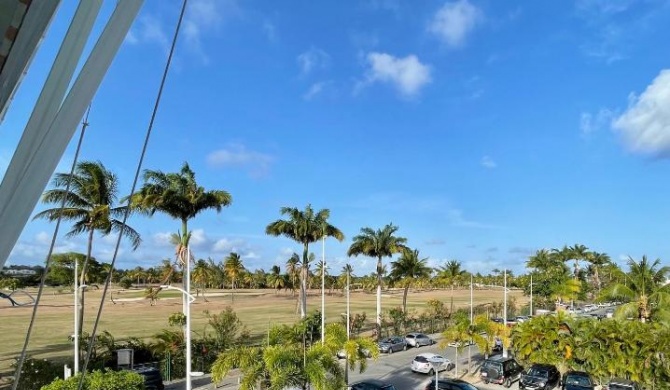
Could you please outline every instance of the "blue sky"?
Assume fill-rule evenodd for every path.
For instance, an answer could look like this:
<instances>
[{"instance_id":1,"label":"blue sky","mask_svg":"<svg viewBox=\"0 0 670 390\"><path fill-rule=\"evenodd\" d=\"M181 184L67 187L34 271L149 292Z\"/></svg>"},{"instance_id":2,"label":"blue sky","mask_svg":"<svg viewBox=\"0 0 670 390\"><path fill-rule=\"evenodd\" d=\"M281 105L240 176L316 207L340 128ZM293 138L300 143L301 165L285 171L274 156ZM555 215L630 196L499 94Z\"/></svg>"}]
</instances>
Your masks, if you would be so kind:
<instances>
[{"instance_id":1,"label":"blue sky","mask_svg":"<svg viewBox=\"0 0 670 390\"><path fill-rule=\"evenodd\" d=\"M516 2L487 0L431 1L389 0L272 2L252 0L191 0L143 168L177 171L188 160L203 187L230 191L234 203L220 214L205 212L191 223L195 256L220 260L233 250L241 254L248 269L280 267L299 246L289 240L264 235L265 225L279 218L281 206L330 208L332 222L346 234L345 242L326 241L326 256L333 272L339 273L352 238L364 226L379 228L391 221L433 267L456 258L471 272L507 267L520 272L528 255L537 249L582 243L621 262L628 256L667 256L670 181L667 174L670 151L670 55L664 42L670 42L670 3L666 1L589 0ZM180 5L179 1L147 1L94 99L81 158L99 160L120 176L122 196L129 190ZM74 1L64 1L1 127L0 164L4 172L75 8ZM150 266L173 255L165 237L179 229L179 222L157 216L132 218L130 222L143 236L144 244L134 253L124 244L118 262L119 267ZM29 221L9 260L9 264L36 264L44 260L54 225ZM116 237L98 238L93 255L109 262ZM84 238L60 239L57 250L84 250ZM373 259L352 259L356 275L372 272ZM66 172L75 152L70 147L57 169ZM104 15L110 14L114 2L105 2ZM320 257L321 245L312 248Z\"/></svg>"}]
</instances>

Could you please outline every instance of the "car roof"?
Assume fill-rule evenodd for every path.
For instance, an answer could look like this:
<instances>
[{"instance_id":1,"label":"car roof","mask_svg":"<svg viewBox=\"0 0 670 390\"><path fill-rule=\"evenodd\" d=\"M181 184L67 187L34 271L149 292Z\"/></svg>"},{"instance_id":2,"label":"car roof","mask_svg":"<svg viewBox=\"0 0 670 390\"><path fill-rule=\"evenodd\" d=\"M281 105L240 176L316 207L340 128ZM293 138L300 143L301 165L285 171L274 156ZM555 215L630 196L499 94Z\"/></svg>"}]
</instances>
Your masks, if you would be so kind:
<instances>
[{"instance_id":1,"label":"car roof","mask_svg":"<svg viewBox=\"0 0 670 390\"><path fill-rule=\"evenodd\" d=\"M368 384L378 386L386 386L390 384L377 379L368 379L361 381L357 382L352 385L353 386L361 384Z\"/></svg>"},{"instance_id":2,"label":"car roof","mask_svg":"<svg viewBox=\"0 0 670 390\"><path fill-rule=\"evenodd\" d=\"M557 368L553 365L549 364L544 364L536 363L531 366L531 368L551 369L555 369Z\"/></svg>"},{"instance_id":3,"label":"car roof","mask_svg":"<svg viewBox=\"0 0 670 390\"><path fill-rule=\"evenodd\" d=\"M435 353L427 352L423 352L425 353L421 353L415 356L421 356L426 358L430 358L436 356L441 356Z\"/></svg>"},{"instance_id":4,"label":"car roof","mask_svg":"<svg viewBox=\"0 0 670 390\"><path fill-rule=\"evenodd\" d=\"M612 378L611 380L610 378L609 384L618 384L629 385L631 386L635 384L636 383L631 380L623 378Z\"/></svg>"},{"instance_id":5,"label":"car roof","mask_svg":"<svg viewBox=\"0 0 670 390\"><path fill-rule=\"evenodd\" d=\"M501 355L497 355L495 356L490 357L486 360L496 362L503 362L511 360L514 360L514 358L509 356L508 357L504 357Z\"/></svg>"},{"instance_id":6,"label":"car roof","mask_svg":"<svg viewBox=\"0 0 670 390\"><path fill-rule=\"evenodd\" d=\"M423 333L417 332L411 332L407 334L407 336L411 336L424 335Z\"/></svg>"}]
</instances>

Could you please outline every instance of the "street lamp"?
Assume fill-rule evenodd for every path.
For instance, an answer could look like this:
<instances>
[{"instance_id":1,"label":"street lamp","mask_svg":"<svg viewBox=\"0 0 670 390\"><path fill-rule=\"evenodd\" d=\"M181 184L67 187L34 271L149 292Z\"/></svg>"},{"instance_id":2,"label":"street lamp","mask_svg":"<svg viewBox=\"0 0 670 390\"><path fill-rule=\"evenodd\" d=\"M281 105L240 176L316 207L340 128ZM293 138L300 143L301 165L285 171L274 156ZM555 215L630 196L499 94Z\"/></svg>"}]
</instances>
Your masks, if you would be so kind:
<instances>
[{"instance_id":1,"label":"street lamp","mask_svg":"<svg viewBox=\"0 0 670 390\"><path fill-rule=\"evenodd\" d=\"M321 313L321 340L322 346L325 342L325 273L326 269L325 248L325 230L322 239L322 265L321 296L321 304L322 308Z\"/></svg>"},{"instance_id":2,"label":"street lamp","mask_svg":"<svg viewBox=\"0 0 670 390\"><path fill-rule=\"evenodd\" d=\"M434 356L430 358L429 357L428 361L431 365L435 374L435 390L439 390L438 388L439 372L439 368L445 363L446 359L440 356Z\"/></svg>"},{"instance_id":3,"label":"street lamp","mask_svg":"<svg viewBox=\"0 0 670 390\"><path fill-rule=\"evenodd\" d=\"M185 339L186 347L185 345L186 365L186 390L191 390L192 388L191 377L203 376L204 372L191 372L191 329L190 304L197 299L187 291L190 286L190 282L186 278L186 289L181 288L169 285L161 285L159 288L169 290L176 290L182 292L184 303L183 312L186 318L185 331ZM185 267L185 278L190 277L190 271L189 267L190 259L187 259Z\"/></svg>"},{"instance_id":4,"label":"street lamp","mask_svg":"<svg viewBox=\"0 0 670 390\"><path fill-rule=\"evenodd\" d=\"M80 347L79 346L80 342L79 331L79 305L78 301L79 297L79 289L84 289L88 286L86 284L78 285L78 262L75 258L74 265L74 333L73 337L74 345L74 376L79 372Z\"/></svg>"},{"instance_id":5,"label":"street lamp","mask_svg":"<svg viewBox=\"0 0 670 390\"><path fill-rule=\"evenodd\" d=\"M507 271L505 268L504 273L504 311L503 316L504 316L503 320L505 332L507 329ZM507 357L508 356L507 347L506 347L503 342L503 357Z\"/></svg>"}]
</instances>

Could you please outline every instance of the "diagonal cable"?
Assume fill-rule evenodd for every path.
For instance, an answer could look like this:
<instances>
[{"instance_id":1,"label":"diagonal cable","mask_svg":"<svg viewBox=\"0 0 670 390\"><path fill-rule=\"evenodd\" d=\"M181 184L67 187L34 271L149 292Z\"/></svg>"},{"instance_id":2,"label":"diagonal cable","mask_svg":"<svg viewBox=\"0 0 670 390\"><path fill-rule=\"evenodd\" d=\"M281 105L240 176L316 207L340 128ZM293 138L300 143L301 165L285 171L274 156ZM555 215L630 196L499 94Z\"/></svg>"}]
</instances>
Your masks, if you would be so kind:
<instances>
[{"instance_id":1,"label":"diagonal cable","mask_svg":"<svg viewBox=\"0 0 670 390\"><path fill-rule=\"evenodd\" d=\"M161 99L163 90L171 63L180 29L184 16L188 0L183 0L182 6L166 63L150 120L135 174L130 194L127 199L126 208L121 227L116 243L115 248L109 270L113 270L117 257L122 237L127 224L127 220L130 214L131 208L131 198L136 189L146 152ZM111 280L112 272L110 271L107 275L100 303L91 335L89 340L87 352L81 372L82 374L79 381L78 390L82 390L86 374L87 367L91 356L95 338L106 296Z\"/></svg>"},{"instance_id":2,"label":"diagonal cable","mask_svg":"<svg viewBox=\"0 0 670 390\"><path fill-rule=\"evenodd\" d=\"M41 278L37 296L34 301L33 308L23 347L16 368L14 376L14 382L12 386L12 390L17 390L26 356L27 347L28 347L39 304L41 299L46 278L50 268L52 256L56 240L59 232L63 214L62 211L65 207L67 197L63 197L60 206L61 213L59 213L45 263L45 267ZM85 132L88 125L88 117L90 112L91 106L90 103L87 112L82 124L80 135L71 168L70 173L70 179L66 184L65 193L69 193L71 180L75 170Z\"/></svg>"}]
</instances>

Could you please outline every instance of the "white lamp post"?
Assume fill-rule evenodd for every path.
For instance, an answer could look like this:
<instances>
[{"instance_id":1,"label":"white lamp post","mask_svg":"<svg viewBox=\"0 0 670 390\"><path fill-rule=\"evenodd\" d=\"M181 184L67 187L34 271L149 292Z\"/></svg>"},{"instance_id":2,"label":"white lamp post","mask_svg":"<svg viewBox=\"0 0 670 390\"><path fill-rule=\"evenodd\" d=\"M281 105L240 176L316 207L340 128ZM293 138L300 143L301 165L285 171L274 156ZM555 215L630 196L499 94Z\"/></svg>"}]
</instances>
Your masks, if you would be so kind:
<instances>
[{"instance_id":1,"label":"white lamp post","mask_svg":"<svg viewBox=\"0 0 670 390\"><path fill-rule=\"evenodd\" d=\"M503 315L504 315L503 321L505 332L507 328L507 273L505 268L504 273L504 311ZM508 356L507 351L507 347L506 347L503 342L503 357L507 357Z\"/></svg>"},{"instance_id":2,"label":"white lamp post","mask_svg":"<svg viewBox=\"0 0 670 390\"><path fill-rule=\"evenodd\" d=\"M322 346L325 342L325 273L326 269L325 250L325 232L322 238L322 265L321 296L321 304L322 308L321 313L321 340Z\"/></svg>"},{"instance_id":3,"label":"white lamp post","mask_svg":"<svg viewBox=\"0 0 670 390\"><path fill-rule=\"evenodd\" d=\"M191 372L191 325L190 306L196 299L190 292L190 248L187 246L187 257L184 270L184 289L168 285L160 285L162 289L182 291L184 304L183 307L183 311L186 318L185 331L185 351L186 390L192 390L191 378L195 376L201 376L205 374L201 372Z\"/></svg>"},{"instance_id":4,"label":"white lamp post","mask_svg":"<svg viewBox=\"0 0 670 390\"><path fill-rule=\"evenodd\" d=\"M529 312L529 316L533 317L533 285L532 272L530 275L530 299Z\"/></svg>"},{"instance_id":5,"label":"white lamp post","mask_svg":"<svg viewBox=\"0 0 670 390\"><path fill-rule=\"evenodd\" d=\"M440 366L445 363L446 360L442 357L438 356L435 356L430 358L429 357L428 361L431 365L435 373L435 390L438 390L439 370Z\"/></svg>"}]
</instances>

